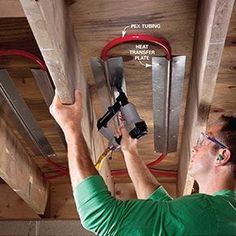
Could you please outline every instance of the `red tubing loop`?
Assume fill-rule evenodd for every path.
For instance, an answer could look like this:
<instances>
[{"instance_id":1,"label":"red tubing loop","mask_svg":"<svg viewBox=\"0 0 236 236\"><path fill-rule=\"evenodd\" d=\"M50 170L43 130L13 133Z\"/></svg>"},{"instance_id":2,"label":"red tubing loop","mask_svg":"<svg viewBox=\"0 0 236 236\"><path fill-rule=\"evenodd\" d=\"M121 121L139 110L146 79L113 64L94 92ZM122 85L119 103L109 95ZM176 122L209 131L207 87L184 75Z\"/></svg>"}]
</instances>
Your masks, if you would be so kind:
<instances>
[{"instance_id":1,"label":"red tubing loop","mask_svg":"<svg viewBox=\"0 0 236 236\"><path fill-rule=\"evenodd\" d=\"M101 59L104 61L108 59L109 57L108 53L112 48L124 43L135 42L145 42L157 45L164 49L166 55L165 56L167 60L171 60L172 58L171 47L167 40L149 35L141 34L130 34L123 37L119 37L114 39L107 44L103 49L101 53ZM174 177L176 177L176 173L172 173L163 171L160 171L153 169L150 168L160 163L165 157L166 156L162 154L159 158L152 162L147 164L147 166L152 174L159 176ZM127 170L123 169L125 170L112 170L111 172L112 176L121 176L126 175L128 174Z\"/></svg>"},{"instance_id":2,"label":"red tubing loop","mask_svg":"<svg viewBox=\"0 0 236 236\"><path fill-rule=\"evenodd\" d=\"M39 65L40 69L44 70L42 71L47 71L47 68L44 62L39 58L33 54L23 50L14 49L11 49L7 50L0 50L0 56L21 56L29 59ZM56 163L52 160L48 158L45 158L46 161L53 167L55 175L49 176L47 176L43 175L43 178L47 180L56 178L62 176L68 176L69 174L68 168L62 166Z\"/></svg>"},{"instance_id":3,"label":"red tubing loop","mask_svg":"<svg viewBox=\"0 0 236 236\"><path fill-rule=\"evenodd\" d=\"M15 55L24 57L30 59L40 66L41 69L45 71L47 70L45 63L39 58L36 56L35 55L23 50L11 49L7 50L0 50L0 56L7 56L11 55L9 56Z\"/></svg>"},{"instance_id":4,"label":"red tubing loop","mask_svg":"<svg viewBox=\"0 0 236 236\"><path fill-rule=\"evenodd\" d=\"M153 161L147 164L147 166L149 170L153 175L161 177L177 177L177 174L174 172L172 172L164 170L158 170L151 168L154 166L158 164L166 157L165 155L161 154L160 157ZM111 171L111 175L114 177L126 176L128 175L128 171L125 169L121 169L119 170L113 170Z\"/></svg>"},{"instance_id":5,"label":"red tubing loop","mask_svg":"<svg viewBox=\"0 0 236 236\"><path fill-rule=\"evenodd\" d=\"M123 37L119 37L114 39L107 44L103 49L101 55L101 59L105 61L106 60L109 58L108 54L109 50L118 45L123 43L134 42L147 42L158 45L159 46L163 48L166 54L166 58L167 60L171 60L172 56L171 55L171 48L169 44L166 40L162 38L158 38L150 35L140 34L131 34Z\"/></svg>"}]
</instances>

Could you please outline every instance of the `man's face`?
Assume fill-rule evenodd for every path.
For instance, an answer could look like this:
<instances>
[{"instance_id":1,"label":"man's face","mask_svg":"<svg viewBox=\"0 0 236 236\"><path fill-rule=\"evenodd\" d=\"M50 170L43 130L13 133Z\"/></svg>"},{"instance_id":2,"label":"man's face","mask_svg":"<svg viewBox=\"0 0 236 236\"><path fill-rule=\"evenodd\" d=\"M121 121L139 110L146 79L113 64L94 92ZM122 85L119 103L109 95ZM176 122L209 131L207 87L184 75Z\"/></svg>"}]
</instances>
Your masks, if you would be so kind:
<instances>
[{"instance_id":1,"label":"man's face","mask_svg":"<svg viewBox=\"0 0 236 236\"><path fill-rule=\"evenodd\" d=\"M215 161L217 157L217 153L213 151L213 147L215 144L210 140L205 137L202 137L201 143L197 145L195 145L192 149L192 155L189 166L189 174L193 177L195 178L199 176L205 176L209 174L214 167ZM217 133L218 133L222 126L222 125L218 124L214 124L208 129L207 134L212 137L217 137Z\"/></svg>"}]
</instances>

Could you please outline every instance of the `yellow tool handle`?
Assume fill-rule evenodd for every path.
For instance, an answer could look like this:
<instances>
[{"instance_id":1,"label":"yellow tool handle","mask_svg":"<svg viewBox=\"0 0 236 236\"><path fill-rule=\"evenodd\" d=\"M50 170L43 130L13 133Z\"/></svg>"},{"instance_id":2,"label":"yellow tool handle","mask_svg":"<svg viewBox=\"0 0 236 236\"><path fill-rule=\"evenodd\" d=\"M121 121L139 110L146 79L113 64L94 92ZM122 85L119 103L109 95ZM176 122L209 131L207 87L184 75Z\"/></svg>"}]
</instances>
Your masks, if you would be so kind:
<instances>
[{"instance_id":1,"label":"yellow tool handle","mask_svg":"<svg viewBox=\"0 0 236 236\"><path fill-rule=\"evenodd\" d=\"M98 171L99 169L100 171L101 165L103 161L108 155L109 153L110 155L112 151L113 150L109 147L105 149L103 153L102 153L98 159L98 160L95 165L95 167Z\"/></svg>"}]
</instances>

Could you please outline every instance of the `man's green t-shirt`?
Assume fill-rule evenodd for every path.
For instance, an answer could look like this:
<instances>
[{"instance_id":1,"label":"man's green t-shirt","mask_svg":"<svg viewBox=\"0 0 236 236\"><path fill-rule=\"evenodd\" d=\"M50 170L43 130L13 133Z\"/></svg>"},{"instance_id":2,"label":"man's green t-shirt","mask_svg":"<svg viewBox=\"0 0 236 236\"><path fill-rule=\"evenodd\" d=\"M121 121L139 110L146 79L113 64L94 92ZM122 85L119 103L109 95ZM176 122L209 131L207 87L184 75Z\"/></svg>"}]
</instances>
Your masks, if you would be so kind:
<instances>
[{"instance_id":1,"label":"man's green t-shirt","mask_svg":"<svg viewBox=\"0 0 236 236\"><path fill-rule=\"evenodd\" d=\"M200 194L194 194L189 196L185 196L174 200L170 197L163 187L159 187L147 200L132 200L124 201L118 200L111 196L101 176L96 175L88 177L78 185L74 191L74 195L78 211L81 218L82 226L98 235L134 236L139 235L149 236L168 235L168 236L175 235L236 235L236 192L228 190L220 191L212 195Z\"/></svg>"}]
</instances>

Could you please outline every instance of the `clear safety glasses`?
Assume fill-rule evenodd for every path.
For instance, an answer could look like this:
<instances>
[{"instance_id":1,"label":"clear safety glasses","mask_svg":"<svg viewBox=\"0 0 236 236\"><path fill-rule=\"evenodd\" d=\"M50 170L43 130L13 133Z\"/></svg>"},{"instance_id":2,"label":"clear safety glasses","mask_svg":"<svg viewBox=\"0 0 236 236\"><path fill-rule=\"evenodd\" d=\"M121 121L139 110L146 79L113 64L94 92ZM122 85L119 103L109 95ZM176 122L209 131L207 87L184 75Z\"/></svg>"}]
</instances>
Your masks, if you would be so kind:
<instances>
[{"instance_id":1,"label":"clear safety glasses","mask_svg":"<svg viewBox=\"0 0 236 236\"><path fill-rule=\"evenodd\" d=\"M228 150L228 147L224 144L213 137L206 134L202 132L201 133L197 141L196 146L200 147L201 146L209 144L206 142L209 140L217 145L221 148L227 148Z\"/></svg>"}]
</instances>

